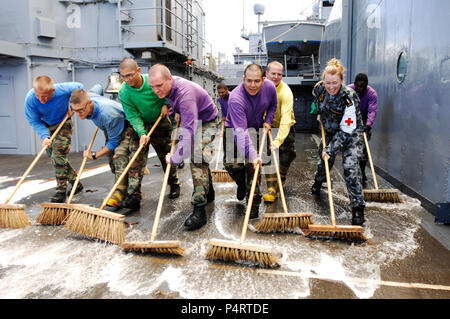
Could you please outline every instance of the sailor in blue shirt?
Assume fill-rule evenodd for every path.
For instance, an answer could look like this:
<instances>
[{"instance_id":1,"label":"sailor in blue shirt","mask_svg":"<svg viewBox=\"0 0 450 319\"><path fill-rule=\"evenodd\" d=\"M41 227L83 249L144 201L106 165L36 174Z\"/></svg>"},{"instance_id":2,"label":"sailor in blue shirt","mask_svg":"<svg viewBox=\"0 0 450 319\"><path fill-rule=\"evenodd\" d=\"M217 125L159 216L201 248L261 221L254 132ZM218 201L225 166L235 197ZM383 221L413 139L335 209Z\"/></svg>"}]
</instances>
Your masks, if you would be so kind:
<instances>
[{"instance_id":1,"label":"sailor in blue shirt","mask_svg":"<svg viewBox=\"0 0 450 319\"><path fill-rule=\"evenodd\" d=\"M70 116L52 142L49 139L58 126L63 120L68 112L72 115L69 109L69 100L71 93L75 90L84 88L82 84L76 82L60 83L54 84L51 78L47 76L39 76L33 82L33 88L27 93L24 104L26 117L33 130L42 138L42 147L48 146L47 153L52 159L57 184L56 193L51 199L51 201L61 203L66 200L67 182L73 185L76 179L77 174L69 162L67 156L70 151L71 140L73 128L73 122ZM80 182L76 190L76 194L84 188Z\"/></svg>"},{"instance_id":2,"label":"sailor in blue shirt","mask_svg":"<svg viewBox=\"0 0 450 319\"><path fill-rule=\"evenodd\" d=\"M92 121L99 129L103 130L106 140L106 144L100 149L96 151L90 152L86 150L83 155L91 160L95 160L105 155L109 156L109 163L111 170L115 176L115 181L117 181L128 164L131 157L129 148L133 129L126 119L121 103L112 100L95 93L80 89L74 91L70 98L70 102L71 110L76 113L81 120L87 119ZM111 198L108 202L106 209L112 211L116 211L120 209L120 204L128 194L127 189L128 181L125 177Z\"/></svg>"}]
</instances>

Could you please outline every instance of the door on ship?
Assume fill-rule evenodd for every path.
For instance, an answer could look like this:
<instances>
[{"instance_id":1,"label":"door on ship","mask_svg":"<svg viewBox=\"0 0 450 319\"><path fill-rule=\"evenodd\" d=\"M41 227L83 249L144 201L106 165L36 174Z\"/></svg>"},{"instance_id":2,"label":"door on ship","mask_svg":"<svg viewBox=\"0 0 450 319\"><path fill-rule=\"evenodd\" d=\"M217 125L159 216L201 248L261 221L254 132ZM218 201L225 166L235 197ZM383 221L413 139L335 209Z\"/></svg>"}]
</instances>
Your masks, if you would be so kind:
<instances>
[{"instance_id":1,"label":"door on ship","mask_svg":"<svg viewBox=\"0 0 450 319\"><path fill-rule=\"evenodd\" d=\"M0 81L0 145L0 149L17 149L17 142L16 123L14 105L15 107L14 98L14 93L13 82L12 78L1 78Z\"/></svg>"}]
</instances>

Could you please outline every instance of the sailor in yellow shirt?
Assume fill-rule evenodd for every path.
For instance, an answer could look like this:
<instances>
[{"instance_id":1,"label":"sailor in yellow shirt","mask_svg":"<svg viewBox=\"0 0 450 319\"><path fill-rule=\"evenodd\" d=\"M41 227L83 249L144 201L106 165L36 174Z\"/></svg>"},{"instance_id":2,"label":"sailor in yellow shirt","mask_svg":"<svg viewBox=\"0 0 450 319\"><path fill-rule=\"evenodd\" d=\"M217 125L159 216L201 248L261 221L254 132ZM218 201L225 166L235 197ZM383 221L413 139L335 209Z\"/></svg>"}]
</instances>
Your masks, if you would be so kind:
<instances>
[{"instance_id":1,"label":"sailor in yellow shirt","mask_svg":"<svg viewBox=\"0 0 450 319\"><path fill-rule=\"evenodd\" d=\"M293 93L287 84L282 81L283 67L281 63L274 61L268 64L266 71L266 78L274 83L277 91L278 105L271 128L278 128L278 132L273 142L272 150L279 149L279 166L282 183L284 185L289 167L292 162L296 157L295 140L295 119L293 107ZM266 174L267 188L267 193L263 197L265 202L273 202L278 198L278 187L277 178L274 167L269 170L274 173Z\"/></svg>"}]
</instances>

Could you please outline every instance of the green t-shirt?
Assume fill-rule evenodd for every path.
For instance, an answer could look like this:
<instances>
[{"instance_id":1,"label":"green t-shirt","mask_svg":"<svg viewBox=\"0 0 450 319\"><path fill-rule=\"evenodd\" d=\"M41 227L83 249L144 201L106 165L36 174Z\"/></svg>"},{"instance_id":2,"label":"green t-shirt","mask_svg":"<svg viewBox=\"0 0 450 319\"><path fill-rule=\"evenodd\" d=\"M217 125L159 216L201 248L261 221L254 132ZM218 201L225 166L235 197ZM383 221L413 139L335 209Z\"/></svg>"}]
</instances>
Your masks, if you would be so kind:
<instances>
[{"instance_id":1,"label":"green t-shirt","mask_svg":"<svg viewBox=\"0 0 450 319\"><path fill-rule=\"evenodd\" d=\"M154 92L148 83L148 74L141 75L143 79L143 85L138 89L132 87L125 82L122 83L119 92L119 98L127 119L133 127L140 137L147 134L144 125L146 123L154 123L160 115L162 106L169 104L166 99L160 99Z\"/></svg>"}]
</instances>

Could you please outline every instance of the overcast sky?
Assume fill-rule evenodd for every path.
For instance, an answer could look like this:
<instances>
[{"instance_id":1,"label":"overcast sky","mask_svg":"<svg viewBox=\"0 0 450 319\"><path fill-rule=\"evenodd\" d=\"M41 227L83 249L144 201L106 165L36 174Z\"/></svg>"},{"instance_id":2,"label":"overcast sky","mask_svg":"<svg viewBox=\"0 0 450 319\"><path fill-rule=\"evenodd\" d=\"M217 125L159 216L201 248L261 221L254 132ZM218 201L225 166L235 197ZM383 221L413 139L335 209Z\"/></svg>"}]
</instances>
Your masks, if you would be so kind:
<instances>
[{"instance_id":1,"label":"overcast sky","mask_svg":"<svg viewBox=\"0 0 450 319\"><path fill-rule=\"evenodd\" d=\"M308 16L312 14L312 6L318 0L202 0L202 7L205 13L205 35L206 39L210 44L206 44L205 52L210 52L212 47L213 54L216 58L219 52L225 53L230 62L232 62L232 55L235 51L235 46L239 46L244 52L248 52L248 42L240 37L241 31L244 25L247 32L258 32L258 18L254 13L253 8L255 4L262 4L265 8L264 15L261 16L261 21L292 20L304 19Z\"/></svg>"}]
</instances>

